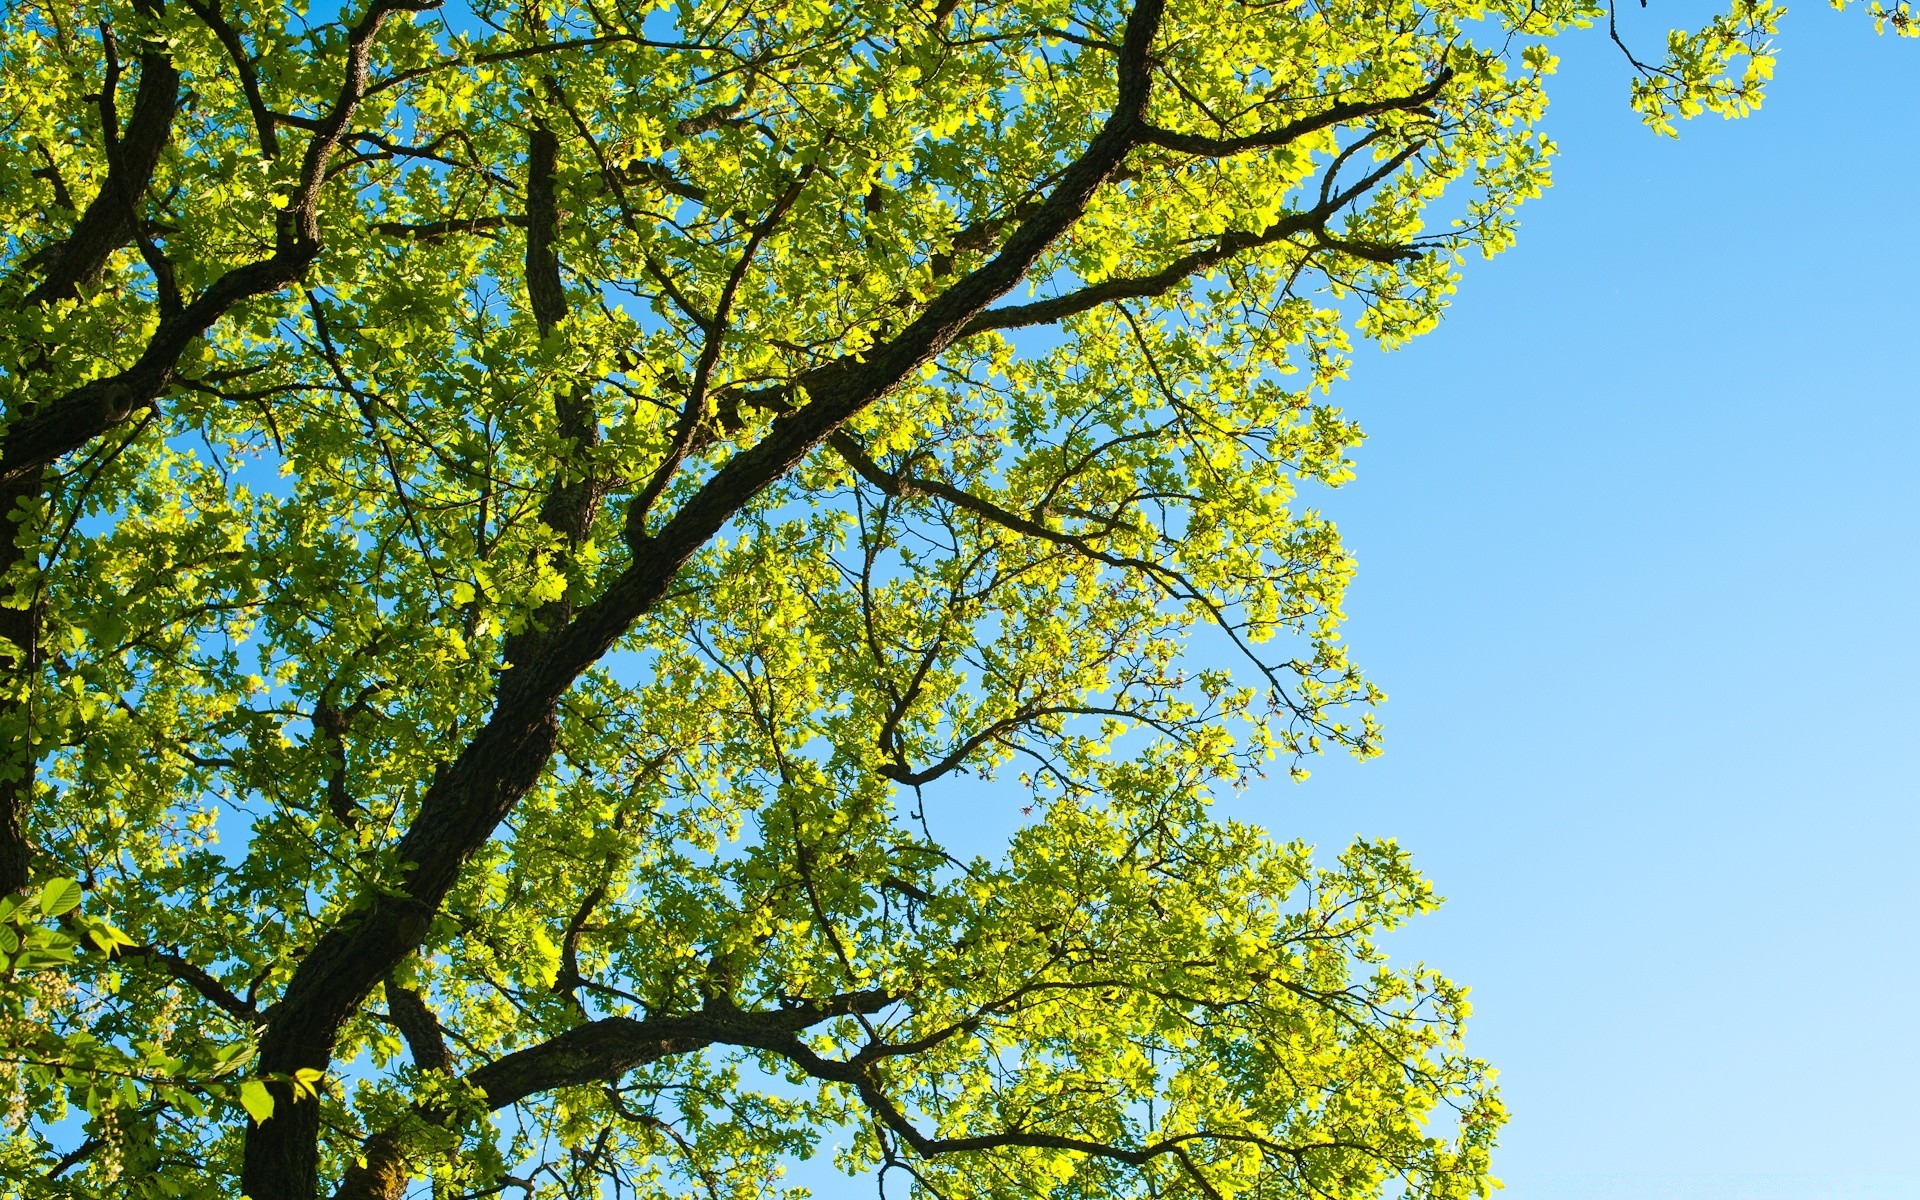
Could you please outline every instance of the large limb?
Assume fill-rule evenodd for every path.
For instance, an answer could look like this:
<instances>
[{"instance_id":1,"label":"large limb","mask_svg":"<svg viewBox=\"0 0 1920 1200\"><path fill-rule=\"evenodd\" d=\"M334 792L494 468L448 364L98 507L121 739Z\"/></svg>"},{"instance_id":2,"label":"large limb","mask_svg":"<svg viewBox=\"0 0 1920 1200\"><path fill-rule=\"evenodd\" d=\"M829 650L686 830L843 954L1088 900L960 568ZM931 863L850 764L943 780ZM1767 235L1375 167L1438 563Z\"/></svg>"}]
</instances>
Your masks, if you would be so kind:
<instances>
[{"instance_id":1,"label":"large limb","mask_svg":"<svg viewBox=\"0 0 1920 1200\"><path fill-rule=\"evenodd\" d=\"M103 28L109 75L102 89L101 105L108 150L108 170L104 183L68 236L47 259L39 282L26 298L26 306L37 306L77 297L81 289L98 283L110 256L134 239L140 201L151 182L163 150L169 142L178 105L181 76L167 54L149 51L139 55L140 77L131 115L123 132L118 129L114 110L119 70L111 27Z\"/></svg>"},{"instance_id":2,"label":"large limb","mask_svg":"<svg viewBox=\"0 0 1920 1200\"><path fill-rule=\"evenodd\" d=\"M556 704L577 678L665 594L681 568L732 517L844 423L962 335L973 316L1015 286L1042 253L1079 220L1090 200L1136 143L1149 91L1148 49L1160 25L1164 0L1141 0L1130 16L1118 66L1117 100L1107 121L1040 207L1012 233L997 256L941 293L902 333L861 360L843 359L808 373L798 381L810 402L775 420L766 437L723 467L652 536L636 540L634 560L595 602L580 610L537 654L511 662L501 676L494 711L458 756L437 773L396 853L409 871L320 937L293 975L262 1036L260 1067L271 1074L329 1067L337 1033L379 980L418 945L463 867L537 780L551 758L557 735ZM249 1128L241 1188L255 1200L308 1200L318 1189L318 1106L294 1103L288 1095L271 1120Z\"/></svg>"},{"instance_id":3,"label":"large limb","mask_svg":"<svg viewBox=\"0 0 1920 1200\"><path fill-rule=\"evenodd\" d=\"M716 1002L694 1013L633 1018L613 1017L589 1022L539 1044L502 1057L467 1074L460 1082L479 1092L488 1111L496 1111L559 1088L617 1081L623 1074L650 1063L716 1046L762 1047L783 1044L799 1032L839 1016L876 1014L895 1002L895 998L876 990L844 994L773 1011L747 1011ZM362 1146L361 1162L348 1171L333 1200L399 1200L411 1175L405 1131L390 1128L371 1135ZM454 1116L446 1111L421 1109L414 1114L422 1123L443 1124Z\"/></svg>"},{"instance_id":4,"label":"large limb","mask_svg":"<svg viewBox=\"0 0 1920 1200\"><path fill-rule=\"evenodd\" d=\"M1210 158L1220 158L1258 150L1283 148L1310 134L1345 124L1398 111L1420 110L1437 99L1455 74L1451 67L1443 67L1422 87L1410 94L1367 101L1352 101L1334 104L1321 111L1274 128L1247 135L1219 138L1154 127L1143 129L1141 141L1179 152Z\"/></svg>"}]
</instances>

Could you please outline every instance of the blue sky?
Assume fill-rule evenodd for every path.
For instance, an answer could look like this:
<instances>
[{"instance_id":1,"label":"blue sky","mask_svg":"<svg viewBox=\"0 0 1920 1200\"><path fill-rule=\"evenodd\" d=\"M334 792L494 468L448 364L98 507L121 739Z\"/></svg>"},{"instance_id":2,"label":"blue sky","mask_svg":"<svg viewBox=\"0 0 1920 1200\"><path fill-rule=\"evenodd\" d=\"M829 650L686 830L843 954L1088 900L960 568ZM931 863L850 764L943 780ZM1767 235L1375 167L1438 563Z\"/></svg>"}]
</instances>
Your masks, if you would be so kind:
<instances>
[{"instance_id":1,"label":"blue sky","mask_svg":"<svg viewBox=\"0 0 1920 1200\"><path fill-rule=\"evenodd\" d=\"M1369 430L1357 481L1326 499L1361 564L1347 633L1357 658L1388 691L1386 757L1364 766L1324 762L1306 786L1269 785L1232 804L1281 833L1336 845L1353 833L1395 836L1411 849L1451 903L1395 944L1474 986L1474 1048L1498 1064L1513 1117L1497 1166L1515 1200L1920 1198L1919 868L1920 752L1920 390L1914 325L1920 258L1911 217L1920 194L1920 43L1874 37L1863 17L1807 6L1787 17L1774 93L1750 120L1691 122L1674 142L1646 133L1625 107L1626 67L1601 35L1569 39L1548 130L1561 146L1554 189L1524 212L1519 246L1493 263L1474 263L1443 327L1391 356L1363 355L1335 398Z\"/></svg>"}]
</instances>

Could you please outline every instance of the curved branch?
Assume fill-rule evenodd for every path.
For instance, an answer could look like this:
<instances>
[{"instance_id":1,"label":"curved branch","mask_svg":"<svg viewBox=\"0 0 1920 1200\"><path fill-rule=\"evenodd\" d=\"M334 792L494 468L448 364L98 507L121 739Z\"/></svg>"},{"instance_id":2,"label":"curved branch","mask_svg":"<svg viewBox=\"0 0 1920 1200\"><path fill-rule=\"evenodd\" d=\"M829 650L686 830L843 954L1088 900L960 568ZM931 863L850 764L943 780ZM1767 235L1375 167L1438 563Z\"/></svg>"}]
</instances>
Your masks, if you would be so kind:
<instances>
[{"instance_id":1,"label":"curved branch","mask_svg":"<svg viewBox=\"0 0 1920 1200\"><path fill-rule=\"evenodd\" d=\"M1408 95L1370 101L1357 101L1334 105L1320 113L1298 119L1278 128L1240 137L1213 138L1150 126L1142 128L1141 141L1175 151L1210 158L1228 157L1254 150L1282 148L1307 135L1350 122L1398 111L1418 111L1434 101L1454 77L1454 69L1444 66L1422 89Z\"/></svg>"},{"instance_id":2,"label":"curved branch","mask_svg":"<svg viewBox=\"0 0 1920 1200\"><path fill-rule=\"evenodd\" d=\"M237 31L220 13L219 0L207 4L201 0L186 0L189 9L213 31L233 62L256 129L256 135L264 157L271 159L277 157L278 149L274 117L265 105L260 89L257 71L252 58L248 55Z\"/></svg>"},{"instance_id":3,"label":"curved branch","mask_svg":"<svg viewBox=\"0 0 1920 1200\"><path fill-rule=\"evenodd\" d=\"M451 1071L452 1059L446 1044L444 1030L437 1016L419 993L399 983L394 975L390 974L384 982L390 1018L406 1042L415 1066L421 1070Z\"/></svg>"},{"instance_id":4,"label":"curved branch","mask_svg":"<svg viewBox=\"0 0 1920 1200\"><path fill-rule=\"evenodd\" d=\"M1388 262L1420 257L1413 248L1338 240L1326 233L1325 226L1340 210L1409 161L1423 144L1417 143L1401 150L1361 180L1334 193L1329 190L1313 208L1283 216L1259 232L1230 231L1219 236L1213 245L1181 256L1162 269L1146 275L1111 278L1052 299L988 309L971 318L963 335L1055 323L1106 304L1133 299L1152 299L1244 253L1305 233L1313 234L1317 245L1341 249L1371 261Z\"/></svg>"},{"instance_id":5,"label":"curved branch","mask_svg":"<svg viewBox=\"0 0 1920 1200\"><path fill-rule=\"evenodd\" d=\"M774 1011L744 1011L724 1003L712 1003L695 1013L640 1019L613 1017L590 1022L531 1047L506 1055L467 1074L461 1082L481 1095L488 1111L497 1111L558 1088L613 1082L641 1065L719 1045L768 1049L812 1026L837 1017L878 1013L897 1002L897 997L879 990L846 993ZM362 1161L348 1171L333 1200L397 1200L410 1177L408 1146L404 1128L394 1127L371 1134L362 1145ZM442 1124L454 1117L446 1110L421 1108L413 1116L427 1124Z\"/></svg>"},{"instance_id":6,"label":"curved branch","mask_svg":"<svg viewBox=\"0 0 1920 1200\"><path fill-rule=\"evenodd\" d=\"M162 967L168 975L191 988L202 997L249 1029L258 1025L262 1014L250 1003L235 994L210 973L194 964L178 953L152 945L121 946L114 954L115 959L150 961Z\"/></svg>"}]
</instances>

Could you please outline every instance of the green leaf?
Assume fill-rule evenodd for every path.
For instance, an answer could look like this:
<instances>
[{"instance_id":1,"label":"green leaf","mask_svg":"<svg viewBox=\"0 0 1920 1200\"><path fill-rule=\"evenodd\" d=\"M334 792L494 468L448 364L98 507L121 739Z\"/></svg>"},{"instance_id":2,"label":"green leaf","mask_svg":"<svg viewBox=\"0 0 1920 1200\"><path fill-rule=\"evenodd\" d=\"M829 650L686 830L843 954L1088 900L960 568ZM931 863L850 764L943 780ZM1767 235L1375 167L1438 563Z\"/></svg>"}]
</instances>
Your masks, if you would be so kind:
<instances>
[{"instance_id":1,"label":"green leaf","mask_svg":"<svg viewBox=\"0 0 1920 1200\"><path fill-rule=\"evenodd\" d=\"M39 908L45 916L60 916L71 911L79 905L84 894L82 886L71 878L57 877L44 884L39 897Z\"/></svg>"},{"instance_id":2,"label":"green leaf","mask_svg":"<svg viewBox=\"0 0 1920 1200\"><path fill-rule=\"evenodd\" d=\"M255 1123L265 1123L273 1114L275 1105L274 1100L266 1084L258 1080L247 1080L240 1085L240 1102Z\"/></svg>"}]
</instances>

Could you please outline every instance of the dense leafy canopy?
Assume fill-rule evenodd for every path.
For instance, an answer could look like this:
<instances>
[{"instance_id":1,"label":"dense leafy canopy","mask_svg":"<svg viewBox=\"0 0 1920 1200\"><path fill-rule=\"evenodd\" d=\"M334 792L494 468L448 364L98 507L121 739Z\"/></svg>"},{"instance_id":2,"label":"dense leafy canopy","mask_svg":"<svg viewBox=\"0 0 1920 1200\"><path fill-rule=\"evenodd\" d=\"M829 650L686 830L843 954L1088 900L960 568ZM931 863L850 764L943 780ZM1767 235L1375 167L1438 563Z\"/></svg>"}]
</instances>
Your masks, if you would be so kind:
<instances>
[{"instance_id":1,"label":"dense leafy canopy","mask_svg":"<svg viewBox=\"0 0 1920 1200\"><path fill-rule=\"evenodd\" d=\"M1505 246L1515 206L1545 186L1547 39L1609 18L1594 0L609 1L285 7L248 0L20 1L0 22L0 365L4 692L0 694L0 1085L9 1108L0 1174L25 1195L392 1196L430 1179L437 1195L776 1195L782 1164L837 1137L841 1162L932 1198L1485 1195L1500 1107L1486 1067L1462 1049L1463 990L1425 969L1387 966L1376 938L1435 901L1393 844L1358 844L1330 864L1209 812L1208 797L1331 745L1373 753L1372 690L1337 640L1349 558L1301 490L1342 482L1359 432L1323 399L1354 332L1393 344L1432 326L1467 255ZM1642 73L1633 101L1652 122L1755 103L1777 8L1742 0ZM1030 816L999 859L957 860L934 836L989 788L1018 791Z\"/></svg>"}]
</instances>

